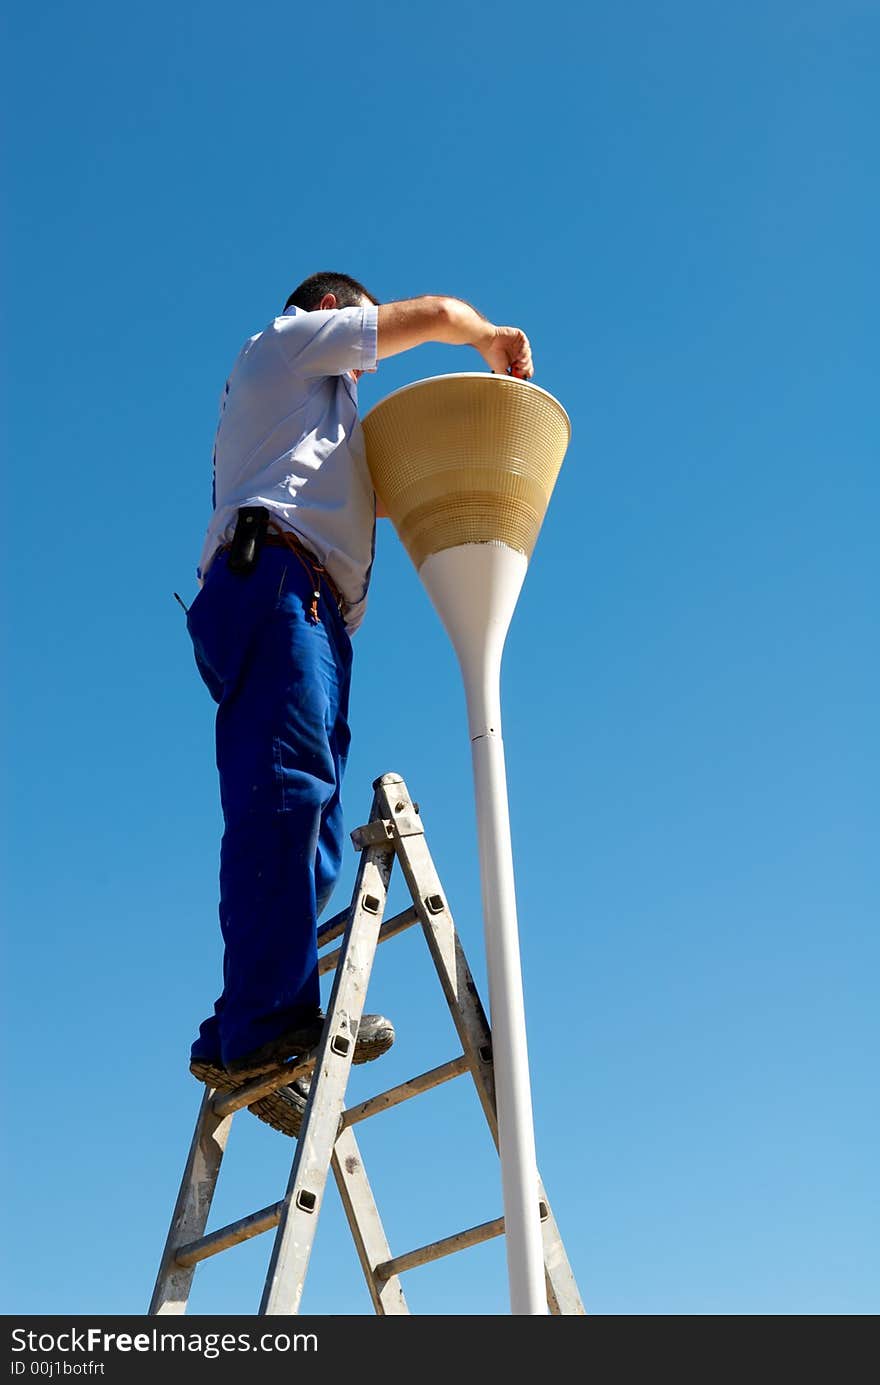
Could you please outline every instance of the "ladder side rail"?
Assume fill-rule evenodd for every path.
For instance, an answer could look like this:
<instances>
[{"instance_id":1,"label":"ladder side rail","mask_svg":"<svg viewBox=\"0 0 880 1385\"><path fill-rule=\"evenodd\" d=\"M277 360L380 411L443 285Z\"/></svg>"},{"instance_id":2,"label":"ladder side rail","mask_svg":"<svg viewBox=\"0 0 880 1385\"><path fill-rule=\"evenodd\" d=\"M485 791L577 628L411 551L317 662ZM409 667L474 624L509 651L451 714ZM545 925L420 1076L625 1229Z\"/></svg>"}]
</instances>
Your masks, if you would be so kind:
<instances>
[{"instance_id":1,"label":"ladder side rail","mask_svg":"<svg viewBox=\"0 0 880 1385\"><path fill-rule=\"evenodd\" d=\"M299 1309L314 1235L341 1118L354 1047L387 898L388 883L394 859L394 843L387 840L364 849L354 888L351 916L336 973L311 1088L279 1222L259 1310L261 1315L294 1315ZM375 817L376 798L370 820Z\"/></svg>"},{"instance_id":2,"label":"ladder side rail","mask_svg":"<svg viewBox=\"0 0 880 1385\"><path fill-rule=\"evenodd\" d=\"M395 1274L378 1276L377 1267L391 1261L391 1252L354 1133L345 1128L337 1138L332 1157L332 1166L335 1179L375 1311L379 1315L409 1315L409 1311L399 1276Z\"/></svg>"},{"instance_id":3,"label":"ladder side rail","mask_svg":"<svg viewBox=\"0 0 880 1385\"><path fill-rule=\"evenodd\" d=\"M415 810L405 784L401 781L379 790L380 805L398 830L395 836L395 849L425 936L451 1016L469 1064L480 1100L496 1146L498 1141L491 1030L455 927L451 910L428 848L421 822L417 817L418 830L409 830Z\"/></svg>"},{"instance_id":4,"label":"ladder side rail","mask_svg":"<svg viewBox=\"0 0 880 1385\"><path fill-rule=\"evenodd\" d=\"M552 1315L585 1316L586 1312L560 1233L539 1172L538 1184L540 1199L548 1214L542 1220L542 1235L548 1303Z\"/></svg>"},{"instance_id":5,"label":"ladder side rail","mask_svg":"<svg viewBox=\"0 0 880 1385\"><path fill-rule=\"evenodd\" d=\"M213 1090L206 1089L204 1093L148 1312L149 1316L185 1314L196 1265L182 1266L176 1262L176 1249L203 1236L206 1227L233 1116L217 1116L212 1109Z\"/></svg>"}]
</instances>

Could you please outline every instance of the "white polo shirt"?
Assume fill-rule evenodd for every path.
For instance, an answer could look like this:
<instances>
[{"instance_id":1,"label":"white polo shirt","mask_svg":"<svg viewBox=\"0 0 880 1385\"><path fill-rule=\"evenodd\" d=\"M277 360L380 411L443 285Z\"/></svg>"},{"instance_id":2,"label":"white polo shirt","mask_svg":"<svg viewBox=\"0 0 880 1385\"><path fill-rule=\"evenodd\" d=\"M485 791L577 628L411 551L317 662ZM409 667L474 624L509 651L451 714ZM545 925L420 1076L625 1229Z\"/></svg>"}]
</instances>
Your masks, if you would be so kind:
<instances>
[{"instance_id":1,"label":"white polo shirt","mask_svg":"<svg viewBox=\"0 0 880 1385\"><path fill-rule=\"evenodd\" d=\"M324 565L346 601L344 616L349 634L363 621L375 543L375 496L366 463L363 435L357 412L357 384L347 372L377 368L377 306L371 306L313 311L291 308L244 344L223 390L214 451L214 509L196 574L201 584L218 545L232 537L237 509L244 506L266 506L278 524L293 530Z\"/></svg>"}]
</instances>

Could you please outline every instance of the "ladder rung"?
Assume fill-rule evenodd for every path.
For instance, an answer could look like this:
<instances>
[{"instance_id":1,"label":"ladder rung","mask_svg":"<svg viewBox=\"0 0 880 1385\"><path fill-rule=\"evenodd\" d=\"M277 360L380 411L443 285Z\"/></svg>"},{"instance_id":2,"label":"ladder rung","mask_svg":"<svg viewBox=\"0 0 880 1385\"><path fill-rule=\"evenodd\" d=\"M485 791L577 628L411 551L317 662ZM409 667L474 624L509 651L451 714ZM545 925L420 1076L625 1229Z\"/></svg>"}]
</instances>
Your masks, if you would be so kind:
<instances>
[{"instance_id":1,"label":"ladder rung","mask_svg":"<svg viewBox=\"0 0 880 1385\"><path fill-rule=\"evenodd\" d=\"M343 1128L353 1125L383 1111L391 1108L416 1095L420 1094L446 1082L469 1070L468 1058L463 1054L458 1058L385 1091L345 1110L342 1120Z\"/></svg>"},{"instance_id":2,"label":"ladder rung","mask_svg":"<svg viewBox=\"0 0 880 1385\"><path fill-rule=\"evenodd\" d=\"M304 1055L298 1062L281 1068L276 1072L251 1079L230 1093L216 1093L212 1103L212 1109L215 1115L222 1117L251 1104L260 1097L267 1095L281 1087L289 1085L298 1078L308 1074L313 1068L317 1053L317 1048Z\"/></svg>"},{"instance_id":3,"label":"ladder rung","mask_svg":"<svg viewBox=\"0 0 880 1385\"><path fill-rule=\"evenodd\" d=\"M174 1257L179 1265L189 1267L234 1245L240 1243L275 1227L279 1222L283 1205L280 1201L245 1217L199 1239L181 1246Z\"/></svg>"},{"instance_id":4,"label":"ladder rung","mask_svg":"<svg viewBox=\"0 0 880 1385\"><path fill-rule=\"evenodd\" d=\"M317 934L317 946L320 947L342 935L348 925L351 915L351 903L347 907L318 927Z\"/></svg>"},{"instance_id":5,"label":"ladder rung","mask_svg":"<svg viewBox=\"0 0 880 1385\"><path fill-rule=\"evenodd\" d=\"M342 935L347 928L351 915L351 904L335 915L318 928L317 937L317 945L319 949ZM386 927L400 923L403 927L418 921L418 914L413 906L388 920Z\"/></svg>"},{"instance_id":6,"label":"ladder rung","mask_svg":"<svg viewBox=\"0 0 880 1385\"><path fill-rule=\"evenodd\" d=\"M415 908L411 907L385 922L380 928L377 940L377 944L396 936L419 921ZM318 967L319 975L323 975L336 968L341 952L341 947L320 957ZM347 913L340 929L331 935L336 938L347 925L348 915ZM325 941L332 940L329 934ZM319 946L321 940L319 935Z\"/></svg>"},{"instance_id":7,"label":"ladder rung","mask_svg":"<svg viewBox=\"0 0 880 1385\"><path fill-rule=\"evenodd\" d=\"M494 1238L504 1233L504 1217L499 1218L455 1234L404 1254L376 1266L374 1272L376 1277L384 1280L404 1271L436 1260Z\"/></svg>"}]
</instances>

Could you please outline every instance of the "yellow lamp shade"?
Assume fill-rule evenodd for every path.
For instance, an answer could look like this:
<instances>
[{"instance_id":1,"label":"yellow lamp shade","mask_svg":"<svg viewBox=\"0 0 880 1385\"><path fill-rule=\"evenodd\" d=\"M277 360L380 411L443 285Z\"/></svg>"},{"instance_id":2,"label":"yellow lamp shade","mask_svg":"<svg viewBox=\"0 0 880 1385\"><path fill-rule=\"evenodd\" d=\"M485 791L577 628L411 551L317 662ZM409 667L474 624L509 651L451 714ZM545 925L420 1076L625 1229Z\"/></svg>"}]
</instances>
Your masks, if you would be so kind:
<instances>
[{"instance_id":1,"label":"yellow lamp shade","mask_svg":"<svg viewBox=\"0 0 880 1385\"><path fill-rule=\"evenodd\" d=\"M438 376L400 388L374 407L363 420L367 459L374 488L417 569L432 555L463 544L501 543L530 558L571 436L570 420L562 405L541 387L510 377L479 372Z\"/></svg>"}]
</instances>

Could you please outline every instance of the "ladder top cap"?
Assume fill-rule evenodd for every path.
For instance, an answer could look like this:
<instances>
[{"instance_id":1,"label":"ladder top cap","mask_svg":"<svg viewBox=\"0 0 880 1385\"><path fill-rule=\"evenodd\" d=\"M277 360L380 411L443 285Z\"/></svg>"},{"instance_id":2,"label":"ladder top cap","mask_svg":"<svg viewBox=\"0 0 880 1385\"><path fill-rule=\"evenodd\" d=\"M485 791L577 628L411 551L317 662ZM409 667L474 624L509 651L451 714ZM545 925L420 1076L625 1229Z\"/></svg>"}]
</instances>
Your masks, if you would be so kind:
<instances>
[{"instance_id":1,"label":"ladder top cap","mask_svg":"<svg viewBox=\"0 0 880 1385\"><path fill-rule=\"evenodd\" d=\"M404 782L402 776L393 772L387 772L374 781L372 786L374 790L385 785L395 784Z\"/></svg>"}]
</instances>

